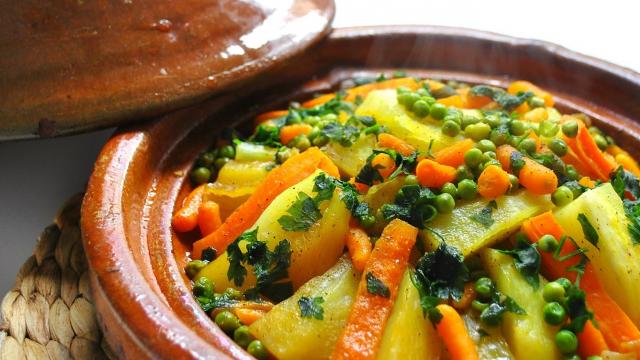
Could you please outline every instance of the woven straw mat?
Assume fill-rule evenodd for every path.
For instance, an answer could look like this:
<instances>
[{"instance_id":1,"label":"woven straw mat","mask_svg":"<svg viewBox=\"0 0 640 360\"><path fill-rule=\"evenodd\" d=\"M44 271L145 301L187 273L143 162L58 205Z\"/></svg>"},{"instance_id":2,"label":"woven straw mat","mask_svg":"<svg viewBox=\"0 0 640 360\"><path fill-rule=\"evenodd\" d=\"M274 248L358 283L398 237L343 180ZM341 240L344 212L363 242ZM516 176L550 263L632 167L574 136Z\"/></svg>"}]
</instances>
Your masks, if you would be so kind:
<instances>
[{"instance_id":1,"label":"woven straw mat","mask_svg":"<svg viewBox=\"0 0 640 360\"><path fill-rule=\"evenodd\" d=\"M82 194L78 194L69 199L58 212L54 223L45 229L40 236L32 256L27 259L17 274L15 287L4 298L1 305L0 326L0 360L29 359L104 359L113 358L107 348L97 323L89 285L87 261L82 245L79 223Z\"/></svg>"}]
</instances>

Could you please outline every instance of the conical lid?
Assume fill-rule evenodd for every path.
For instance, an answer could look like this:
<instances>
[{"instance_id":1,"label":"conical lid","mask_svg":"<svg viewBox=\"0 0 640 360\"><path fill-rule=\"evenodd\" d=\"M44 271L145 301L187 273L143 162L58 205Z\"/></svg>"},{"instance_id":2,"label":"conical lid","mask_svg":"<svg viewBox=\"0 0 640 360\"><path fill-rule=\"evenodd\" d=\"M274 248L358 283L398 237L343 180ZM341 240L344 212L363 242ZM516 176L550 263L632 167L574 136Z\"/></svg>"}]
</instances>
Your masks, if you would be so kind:
<instances>
[{"instance_id":1,"label":"conical lid","mask_svg":"<svg viewBox=\"0 0 640 360\"><path fill-rule=\"evenodd\" d=\"M334 12L333 0L118 0L52 0L48 1L24 0L0 0L0 140L62 135L115 125L152 116L197 102L233 84L267 70L295 54L303 51L328 33Z\"/></svg>"}]
</instances>

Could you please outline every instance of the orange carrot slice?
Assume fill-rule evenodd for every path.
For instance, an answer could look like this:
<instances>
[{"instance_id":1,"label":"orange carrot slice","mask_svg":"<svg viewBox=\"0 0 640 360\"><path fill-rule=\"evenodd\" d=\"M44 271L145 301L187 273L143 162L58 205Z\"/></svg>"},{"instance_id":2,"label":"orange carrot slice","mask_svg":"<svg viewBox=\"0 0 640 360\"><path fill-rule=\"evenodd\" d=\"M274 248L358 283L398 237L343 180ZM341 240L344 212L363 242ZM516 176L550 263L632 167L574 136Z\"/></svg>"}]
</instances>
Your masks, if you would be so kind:
<instances>
[{"instance_id":1,"label":"orange carrot slice","mask_svg":"<svg viewBox=\"0 0 640 360\"><path fill-rule=\"evenodd\" d=\"M452 145L442 149L438 151L434 154L434 160L439 163L445 165L456 167L464 164L464 154L474 146L474 141L470 139L466 139Z\"/></svg>"},{"instance_id":2,"label":"orange carrot slice","mask_svg":"<svg viewBox=\"0 0 640 360\"><path fill-rule=\"evenodd\" d=\"M186 232L194 230L198 224L198 212L200 205L201 205L206 184L202 184L190 192L184 200L181 208L174 215L172 219L172 226L175 231L180 232Z\"/></svg>"},{"instance_id":3,"label":"orange carrot slice","mask_svg":"<svg viewBox=\"0 0 640 360\"><path fill-rule=\"evenodd\" d=\"M510 84L507 90L509 93L514 95L520 92L525 92L530 91L536 96L540 97L544 100L545 106L549 107L553 107L555 103L552 95L533 84L527 81L519 80L520 81L515 81Z\"/></svg>"},{"instance_id":4,"label":"orange carrot slice","mask_svg":"<svg viewBox=\"0 0 640 360\"><path fill-rule=\"evenodd\" d=\"M375 155L371 162L371 166L379 172L383 179L386 179L395 171L396 167L395 160L389 155L385 153L380 153Z\"/></svg>"},{"instance_id":5,"label":"orange carrot slice","mask_svg":"<svg viewBox=\"0 0 640 360\"><path fill-rule=\"evenodd\" d=\"M428 159L423 159L418 164L416 168L416 174L418 181L422 186L432 188L441 188L445 183L454 181L456 177L456 168L438 163L438 162Z\"/></svg>"},{"instance_id":6,"label":"orange carrot slice","mask_svg":"<svg viewBox=\"0 0 640 360\"><path fill-rule=\"evenodd\" d=\"M358 272L362 272L372 251L372 244L368 235L364 230L352 222L346 240L346 245L352 262L354 267Z\"/></svg>"},{"instance_id":7,"label":"orange carrot slice","mask_svg":"<svg viewBox=\"0 0 640 360\"><path fill-rule=\"evenodd\" d=\"M464 321L453 307L445 304L436 305L437 309L442 316L438 323L435 326L438 334L442 340L452 360L475 360L479 359L475 343L471 338L465 326Z\"/></svg>"},{"instance_id":8,"label":"orange carrot slice","mask_svg":"<svg viewBox=\"0 0 640 360\"><path fill-rule=\"evenodd\" d=\"M272 110L274 111L269 111L261 114L257 116L255 120L255 124L258 125L263 123L266 121L278 118L284 116L288 115L288 110Z\"/></svg>"},{"instance_id":9,"label":"orange carrot slice","mask_svg":"<svg viewBox=\"0 0 640 360\"><path fill-rule=\"evenodd\" d=\"M198 211L198 225L202 235L205 236L213 232L219 228L222 223L219 205L214 201L206 201L201 204Z\"/></svg>"},{"instance_id":10,"label":"orange carrot slice","mask_svg":"<svg viewBox=\"0 0 640 360\"><path fill-rule=\"evenodd\" d=\"M537 195L541 195L553 193L557 188L558 181L557 177L553 171L531 159L523 157L525 164L520 170L518 176L520 184L529 191ZM504 170L511 171L511 154L517 150L511 146L506 144L498 147L496 151L497 158Z\"/></svg>"},{"instance_id":11,"label":"orange carrot slice","mask_svg":"<svg viewBox=\"0 0 640 360\"><path fill-rule=\"evenodd\" d=\"M387 148L392 149L404 156L408 156L416 151L415 147L414 147L403 140L393 135L386 133L381 133L378 137L378 145L383 148Z\"/></svg>"},{"instance_id":12,"label":"orange carrot slice","mask_svg":"<svg viewBox=\"0 0 640 360\"><path fill-rule=\"evenodd\" d=\"M299 124L295 124L284 126L280 129L280 142L285 145L287 144L296 137L300 135L307 135L311 132L313 128L307 124L301 123Z\"/></svg>"},{"instance_id":13,"label":"orange carrot slice","mask_svg":"<svg viewBox=\"0 0 640 360\"><path fill-rule=\"evenodd\" d=\"M399 219L394 219L385 228L381 236L376 243L367 263L344 330L336 345L332 359L375 359L385 327L387 321L392 309L403 274L407 267L411 249L415 243L418 232L417 228ZM375 283L377 291L370 292L368 288Z\"/></svg>"},{"instance_id":14,"label":"orange carrot slice","mask_svg":"<svg viewBox=\"0 0 640 360\"><path fill-rule=\"evenodd\" d=\"M232 213L217 230L194 243L193 254L194 258L200 258L202 251L208 247L215 248L218 254L226 250L227 246L251 226L252 226L267 206L283 191L301 181L318 169L322 169L330 175L339 178L339 173L337 168L326 155L316 147L312 147L302 153L292 156L279 167L272 170L249 198Z\"/></svg>"},{"instance_id":15,"label":"orange carrot slice","mask_svg":"<svg viewBox=\"0 0 640 360\"><path fill-rule=\"evenodd\" d=\"M507 193L511 185L509 178L509 174L500 167L495 165L489 165L483 170L478 179L478 193L483 197L487 199L494 199Z\"/></svg>"}]
</instances>

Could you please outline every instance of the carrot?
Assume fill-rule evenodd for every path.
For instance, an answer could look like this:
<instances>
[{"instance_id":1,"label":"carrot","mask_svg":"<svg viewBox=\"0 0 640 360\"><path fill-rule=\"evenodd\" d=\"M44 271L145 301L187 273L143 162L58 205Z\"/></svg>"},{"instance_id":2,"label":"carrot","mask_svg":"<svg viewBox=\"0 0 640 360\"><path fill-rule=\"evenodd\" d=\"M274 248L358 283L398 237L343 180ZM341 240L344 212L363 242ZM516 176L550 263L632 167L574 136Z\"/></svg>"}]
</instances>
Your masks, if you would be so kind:
<instances>
[{"instance_id":1,"label":"carrot","mask_svg":"<svg viewBox=\"0 0 640 360\"><path fill-rule=\"evenodd\" d=\"M385 153L380 153L375 155L371 162L371 166L379 172L383 179L386 179L395 171L396 167L395 160L389 155Z\"/></svg>"},{"instance_id":2,"label":"carrot","mask_svg":"<svg viewBox=\"0 0 640 360\"><path fill-rule=\"evenodd\" d=\"M354 268L359 272L363 271L366 263L372 251L372 245L369 237L364 230L355 224L350 224L352 225L346 238L346 243Z\"/></svg>"},{"instance_id":3,"label":"carrot","mask_svg":"<svg viewBox=\"0 0 640 360\"><path fill-rule=\"evenodd\" d=\"M202 184L190 192L184 200L181 207L174 215L172 219L172 225L174 230L178 232L186 232L194 230L198 224L198 212L200 205L201 205L206 184Z\"/></svg>"},{"instance_id":4,"label":"carrot","mask_svg":"<svg viewBox=\"0 0 640 360\"><path fill-rule=\"evenodd\" d=\"M220 212L220 208L218 204L214 201L206 201L201 204L198 211L198 225L200 229L202 235L205 236L213 232L221 226L222 222Z\"/></svg>"},{"instance_id":5,"label":"carrot","mask_svg":"<svg viewBox=\"0 0 640 360\"><path fill-rule=\"evenodd\" d=\"M367 193L369 188L369 185L357 182L356 181L354 177L351 177L349 181L356 189L358 193L363 194Z\"/></svg>"},{"instance_id":6,"label":"carrot","mask_svg":"<svg viewBox=\"0 0 640 360\"><path fill-rule=\"evenodd\" d=\"M544 100L545 106L549 107L553 107L555 103L552 95L533 84L527 81L519 80L520 81L515 81L510 84L507 90L509 93L515 95L519 92L525 92L530 91L536 96L540 97Z\"/></svg>"},{"instance_id":7,"label":"carrot","mask_svg":"<svg viewBox=\"0 0 640 360\"><path fill-rule=\"evenodd\" d=\"M471 95L470 88L466 87L457 90L458 94L463 98L463 102L468 109L480 109L492 102L492 98L485 96L477 96Z\"/></svg>"},{"instance_id":8,"label":"carrot","mask_svg":"<svg viewBox=\"0 0 640 360\"><path fill-rule=\"evenodd\" d=\"M578 353L583 359L591 356L600 356L605 351L609 349L602 333L599 329L594 326L593 322L590 321L586 322L582 331L577 335L579 343L579 348Z\"/></svg>"},{"instance_id":9,"label":"carrot","mask_svg":"<svg viewBox=\"0 0 640 360\"><path fill-rule=\"evenodd\" d=\"M285 116L290 112L287 110L272 110L274 111L269 111L261 114L257 116L255 120L255 124L258 125L263 123L268 120L275 119L284 116Z\"/></svg>"},{"instance_id":10,"label":"carrot","mask_svg":"<svg viewBox=\"0 0 640 360\"><path fill-rule=\"evenodd\" d=\"M241 323L245 325L249 325L263 317L266 313L266 311L254 309L244 308L236 308L233 312L238 318Z\"/></svg>"},{"instance_id":11,"label":"carrot","mask_svg":"<svg viewBox=\"0 0 640 360\"><path fill-rule=\"evenodd\" d=\"M530 106L527 104L529 103L524 102L513 110L514 112L518 114L523 115L530 111Z\"/></svg>"},{"instance_id":12,"label":"carrot","mask_svg":"<svg viewBox=\"0 0 640 360\"><path fill-rule=\"evenodd\" d=\"M640 177L640 168L637 163L629 154L625 152L626 153L620 153L615 156L615 161L619 164L626 170L632 173L638 177Z\"/></svg>"},{"instance_id":13,"label":"carrot","mask_svg":"<svg viewBox=\"0 0 640 360\"><path fill-rule=\"evenodd\" d=\"M557 177L553 171L531 159L523 157L524 165L520 170L518 176L520 184L529 191L537 195L541 195L553 193L557 187L558 181ZM511 146L506 144L498 147L496 151L497 158L504 170L511 171L511 155L517 150Z\"/></svg>"},{"instance_id":14,"label":"carrot","mask_svg":"<svg viewBox=\"0 0 640 360\"><path fill-rule=\"evenodd\" d=\"M399 219L394 219L386 226L376 244L366 264L363 276L359 284L358 290L342 333L333 352L332 359L375 359L386 324L394 303L402 277L407 267L412 247L415 243L418 232L417 228ZM379 282L378 291L369 292L367 284L373 282Z\"/></svg>"},{"instance_id":15,"label":"carrot","mask_svg":"<svg viewBox=\"0 0 640 360\"><path fill-rule=\"evenodd\" d=\"M511 185L509 178L509 174L500 167L495 165L489 165L483 170L478 179L478 191L481 196L487 199L494 199L507 193Z\"/></svg>"},{"instance_id":16,"label":"carrot","mask_svg":"<svg viewBox=\"0 0 640 360\"><path fill-rule=\"evenodd\" d=\"M582 162L582 161L574 151L568 146L566 155L561 158L567 164L574 166L578 172L580 174L588 176L596 177L596 176L588 165Z\"/></svg>"},{"instance_id":17,"label":"carrot","mask_svg":"<svg viewBox=\"0 0 640 360\"><path fill-rule=\"evenodd\" d=\"M457 310L464 311L469 308L472 302L476 298L475 287L472 282L469 282L464 285L464 291L462 296L459 300L450 302L452 306Z\"/></svg>"},{"instance_id":18,"label":"carrot","mask_svg":"<svg viewBox=\"0 0 640 360\"><path fill-rule=\"evenodd\" d=\"M439 164L438 162L428 159L423 159L418 164L416 168L416 175L420 184L425 187L434 188L441 188L445 183L454 181L456 177L456 168L450 166Z\"/></svg>"},{"instance_id":19,"label":"carrot","mask_svg":"<svg viewBox=\"0 0 640 360\"><path fill-rule=\"evenodd\" d=\"M473 140L469 139L465 139L445 148L438 151L434 154L434 160L439 163L445 165L456 167L464 164L464 154L474 146Z\"/></svg>"},{"instance_id":20,"label":"carrot","mask_svg":"<svg viewBox=\"0 0 640 360\"><path fill-rule=\"evenodd\" d=\"M420 85L414 78L407 77L403 78L397 78L379 82L375 82L348 89L346 93L345 101L354 102L359 95L362 98L366 97L371 91L385 89L394 89L400 87L405 87L411 90L416 90ZM303 103L302 106L308 108L321 105L335 98L336 94L332 93L323 95Z\"/></svg>"},{"instance_id":21,"label":"carrot","mask_svg":"<svg viewBox=\"0 0 640 360\"><path fill-rule=\"evenodd\" d=\"M271 202L281 193L288 188L296 184L314 172L318 168L323 170L333 177L339 177L338 168L317 147L313 147L288 159L279 167L272 170L260 184L252 195L229 216L217 230L194 243L193 256L199 258L203 250L208 247L216 249L219 254L226 250L226 247L254 223Z\"/></svg>"},{"instance_id":22,"label":"carrot","mask_svg":"<svg viewBox=\"0 0 640 360\"><path fill-rule=\"evenodd\" d=\"M415 147L414 147L403 140L393 135L386 133L381 133L378 137L378 145L383 148L387 148L392 149L404 156L408 156L416 151Z\"/></svg>"},{"instance_id":23,"label":"carrot","mask_svg":"<svg viewBox=\"0 0 640 360\"><path fill-rule=\"evenodd\" d=\"M285 145L287 144L296 137L300 135L308 135L313 129L311 125L300 123L302 124L295 124L284 126L280 129L280 142Z\"/></svg>"},{"instance_id":24,"label":"carrot","mask_svg":"<svg viewBox=\"0 0 640 360\"><path fill-rule=\"evenodd\" d=\"M452 360L474 360L479 358L475 344L469 335L463 320L454 308L445 304L440 304L435 307L442 316L435 326L438 334L442 340Z\"/></svg>"},{"instance_id":25,"label":"carrot","mask_svg":"<svg viewBox=\"0 0 640 360\"><path fill-rule=\"evenodd\" d=\"M609 180L609 175L614 171L617 166L614 161L610 161L598 147L594 139L586 127L582 122L578 122L579 128L576 139L578 144L582 149L585 155L591 160L595 170L600 176L600 180L607 181Z\"/></svg>"},{"instance_id":26,"label":"carrot","mask_svg":"<svg viewBox=\"0 0 640 360\"><path fill-rule=\"evenodd\" d=\"M464 98L460 95L454 95L447 97L438 99L437 102L446 106L450 106L458 108L466 108L467 106L466 102L466 98Z\"/></svg>"},{"instance_id":27,"label":"carrot","mask_svg":"<svg viewBox=\"0 0 640 360\"><path fill-rule=\"evenodd\" d=\"M585 177L580 178L578 182L581 185L591 189L595 188L596 184L590 178L585 176Z\"/></svg>"},{"instance_id":28,"label":"carrot","mask_svg":"<svg viewBox=\"0 0 640 360\"><path fill-rule=\"evenodd\" d=\"M602 343L599 339L603 337L608 347L615 351L622 352L630 351L629 346L640 343L640 331L613 299L608 295L594 271L591 263L587 263L579 286L585 291L587 304L593 311L600 329L593 327L585 327L586 335L580 335L590 340L580 338L580 354L584 356L591 355L600 355L603 349ZM550 234L559 239L564 235L564 231L551 212L546 212L523 222L522 229L532 242L537 242L539 238L546 234ZM578 264L581 260L576 256L560 261L555 258L549 253L541 252L542 268L544 275L549 278L556 278L565 277L575 282L576 273L567 269ZM560 256L565 256L577 250L576 246L571 241L566 241L560 251ZM599 336L596 332L600 332Z\"/></svg>"}]
</instances>

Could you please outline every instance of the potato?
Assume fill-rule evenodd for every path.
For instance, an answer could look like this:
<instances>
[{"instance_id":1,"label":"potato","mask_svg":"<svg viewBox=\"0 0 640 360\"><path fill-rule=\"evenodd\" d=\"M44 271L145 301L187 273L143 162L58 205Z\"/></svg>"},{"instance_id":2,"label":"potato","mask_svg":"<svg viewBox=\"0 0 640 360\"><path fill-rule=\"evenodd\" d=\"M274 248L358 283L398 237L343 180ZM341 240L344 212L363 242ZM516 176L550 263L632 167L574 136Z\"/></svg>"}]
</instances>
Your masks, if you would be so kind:
<instances>
[{"instance_id":1,"label":"potato","mask_svg":"<svg viewBox=\"0 0 640 360\"><path fill-rule=\"evenodd\" d=\"M424 316L418 292L410 278L410 271L406 270L400 286L397 297L383 335L377 354L377 359L417 360L426 359L436 359L440 358L444 350L442 343L431 322Z\"/></svg>"},{"instance_id":2,"label":"potato","mask_svg":"<svg viewBox=\"0 0 640 360\"><path fill-rule=\"evenodd\" d=\"M329 359L346 323L353 302L357 292L359 279L346 256L340 259L337 264L324 274L312 279L298 290L293 296L277 305L262 318L258 320L250 326L250 331L256 338L261 340L267 349L277 358L282 360L293 359L303 359L307 360L322 359ZM313 297L321 296L324 300L322 307L324 312L322 320L301 317L298 301L302 296Z\"/></svg>"},{"instance_id":3,"label":"potato","mask_svg":"<svg viewBox=\"0 0 640 360\"><path fill-rule=\"evenodd\" d=\"M558 359L562 357L555 343L555 336L557 329L546 324L543 315L543 309L545 302L542 296L542 289L546 282L542 277L540 286L536 291L531 287L515 268L513 258L509 255L503 254L496 250L490 249L484 249L481 253L481 258L484 266L496 284L498 290L513 299L526 311L527 315L520 315L507 312L504 316L502 324L502 331L515 357L520 360Z\"/></svg>"},{"instance_id":4,"label":"potato","mask_svg":"<svg viewBox=\"0 0 640 360\"><path fill-rule=\"evenodd\" d=\"M470 311L462 315L465 325L470 336L476 345L479 359L484 360L498 360L515 359L509 348L509 346L503 336L501 328L499 327L492 328L482 324L477 314ZM482 329L483 333L480 332Z\"/></svg>"},{"instance_id":5,"label":"potato","mask_svg":"<svg viewBox=\"0 0 640 360\"><path fill-rule=\"evenodd\" d=\"M305 232L293 232L285 231L278 222L279 218L287 213L290 206L296 201L299 192L303 192L312 197L316 194L312 192L315 178L325 172L318 170L304 180L281 193L267 208L258 219L252 228L258 228L257 240L265 241L269 249L273 250L281 240L287 239L290 243L292 252L289 273L293 286L297 288L316 275L321 274L334 265L343 252L345 238L350 218L350 213L336 193L331 200L321 204L322 219ZM198 275L207 277L214 283L217 291L222 291L228 287L235 287L227 277L227 272L229 265L226 251L205 267ZM256 283L250 267L247 267L248 275L240 289L252 288ZM242 243L240 247L244 250Z\"/></svg>"},{"instance_id":6,"label":"potato","mask_svg":"<svg viewBox=\"0 0 640 360\"><path fill-rule=\"evenodd\" d=\"M568 236L572 237L579 246L587 250L586 255L592 263L594 269L609 295L616 301L637 326L640 326L640 291L638 287L640 283L640 245L633 245L628 229L628 220L625 214L622 202L611 185L607 183L585 193L569 204L555 212L556 217ZM584 214L599 235L598 247L593 246L585 237L581 224L577 220L579 214Z\"/></svg>"},{"instance_id":7,"label":"potato","mask_svg":"<svg viewBox=\"0 0 640 360\"><path fill-rule=\"evenodd\" d=\"M522 222L526 219L539 214L549 209L553 206L548 197L543 197L531 194L525 191L521 191L516 194L501 197L496 200L497 208L492 210L491 219L495 222L487 228L471 218L477 214L490 203L484 199L475 200L458 206L449 214L441 214L428 225L433 231L423 230L420 235L424 240L427 249L434 250L441 240L434 232L442 236L448 244L457 247L465 257L482 248L493 244L503 239L519 229Z\"/></svg>"},{"instance_id":8,"label":"potato","mask_svg":"<svg viewBox=\"0 0 640 360\"><path fill-rule=\"evenodd\" d=\"M436 151L453 144L461 139L461 137L449 137L441 133L441 125L434 120L426 120L422 122L415 119L412 114L408 113L404 107L397 102L397 95L396 90L381 90L373 91L369 94L361 105L356 109L356 115L363 116L372 116L379 124L384 126L394 135L401 138L421 151L425 152L430 149L430 144L433 139L431 150Z\"/></svg>"},{"instance_id":9,"label":"potato","mask_svg":"<svg viewBox=\"0 0 640 360\"><path fill-rule=\"evenodd\" d=\"M342 174L354 178L365 164L367 159L372 153L372 151L376 144L376 139L374 135L368 135L366 136L361 136L355 143L348 147L345 147L336 142L330 142L322 149L327 156L336 164Z\"/></svg>"}]
</instances>

